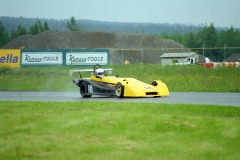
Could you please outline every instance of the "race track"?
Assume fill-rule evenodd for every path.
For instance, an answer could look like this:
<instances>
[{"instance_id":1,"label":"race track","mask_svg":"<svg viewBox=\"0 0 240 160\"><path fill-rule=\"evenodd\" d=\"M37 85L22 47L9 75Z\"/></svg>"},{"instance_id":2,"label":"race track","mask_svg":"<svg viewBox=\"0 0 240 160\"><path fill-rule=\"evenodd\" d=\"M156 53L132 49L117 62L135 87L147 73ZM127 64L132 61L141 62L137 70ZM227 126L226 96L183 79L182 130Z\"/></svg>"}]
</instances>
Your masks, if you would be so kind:
<instances>
[{"instance_id":1,"label":"race track","mask_svg":"<svg viewBox=\"0 0 240 160\"><path fill-rule=\"evenodd\" d=\"M91 98L82 98L78 92L60 91L0 91L0 101L44 101L67 102L75 102L88 101L92 101L97 102L95 101L118 102L128 102L151 103L161 103L174 104L178 103L189 104L201 104L222 105L226 105L240 107L240 93L220 93L198 92L171 92L169 97L151 98L125 98L121 99L114 97L108 97L94 96Z\"/></svg>"}]
</instances>

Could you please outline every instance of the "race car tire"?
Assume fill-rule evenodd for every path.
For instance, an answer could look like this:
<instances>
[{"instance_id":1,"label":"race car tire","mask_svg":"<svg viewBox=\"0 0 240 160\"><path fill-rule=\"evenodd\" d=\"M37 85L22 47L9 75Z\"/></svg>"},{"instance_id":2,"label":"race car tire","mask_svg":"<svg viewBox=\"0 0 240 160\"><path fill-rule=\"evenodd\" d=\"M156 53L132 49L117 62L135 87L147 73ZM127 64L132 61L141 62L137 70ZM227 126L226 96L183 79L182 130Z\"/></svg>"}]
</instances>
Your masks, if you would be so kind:
<instances>
[{"instance_id":1,"label":"race car tire","mask_svg":"<svg viewBox=\"0 0 240 160\"><path fill-rule=\"evenodd\" d=\"M118 82L115 87L115 92L117 97L119 98L123 98L124 92L124 86L119 82Z\"/></svg>"},{"instance_id":2,"label":"race car tire","mask_svg":"<svg viewBox=\"0 0 240 160\"><path fill-rule=\"evenodd\" d=\"M88 90L87 87L87 83L85 82L81 82L80 85L80 93L83 98L89 98L93 95L89 95L87 94Z\"/></svg>"}]
</instances>

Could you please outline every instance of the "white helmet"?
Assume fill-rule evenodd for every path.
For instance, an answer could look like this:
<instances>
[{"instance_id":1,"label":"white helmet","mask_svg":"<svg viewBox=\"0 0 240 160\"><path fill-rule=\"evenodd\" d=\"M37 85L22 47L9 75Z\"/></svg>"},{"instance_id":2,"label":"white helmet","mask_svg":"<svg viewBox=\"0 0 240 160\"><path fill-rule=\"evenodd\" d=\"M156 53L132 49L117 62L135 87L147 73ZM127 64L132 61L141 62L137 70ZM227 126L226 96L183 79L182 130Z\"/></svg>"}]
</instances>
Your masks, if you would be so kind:
<instances>
[{"instance_id":1,"label":"white helmet","mask_svg":"<svg viewBox=\"0 0 240 160\"><path fill-rule=\"evenodd\" d=\"M101 68L99 68L95 70L96 74L96 77L100 78L104 77L105 74L103 69Z\"/></svg>"}]
</instances>

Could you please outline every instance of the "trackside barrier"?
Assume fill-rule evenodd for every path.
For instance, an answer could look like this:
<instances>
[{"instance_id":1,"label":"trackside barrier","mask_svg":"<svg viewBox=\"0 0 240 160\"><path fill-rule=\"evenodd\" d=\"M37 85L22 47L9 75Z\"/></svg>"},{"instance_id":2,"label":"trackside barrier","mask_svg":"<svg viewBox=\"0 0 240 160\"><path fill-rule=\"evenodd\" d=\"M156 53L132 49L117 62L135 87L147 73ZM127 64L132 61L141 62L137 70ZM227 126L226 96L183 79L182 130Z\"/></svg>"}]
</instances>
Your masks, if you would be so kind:
<instances>
[{"instance_id":1,"label":"trackside barrier","mask_svg":"<svg viewBox=\"0 0 240 160\"><path fill-rule=\"evenodd\" d=\"M75 66L86 66L93 65L97 64L106 65L109 63L109 49L99 48L101 49L54 49L48 50L44 49L40 50L22 49L21 52L21 67L24 66L41 66L50 65Z\"/></svg>"},{"instance_id":2,"label":"trackside barrier","mask_svg":"<svg viewBox=\"0 0 240 160\"><path fill-rule=\"evenodd\" d=\"M205 67L210 68L225 67L231 67L235 68L236 67L240 67L240 62L211 62L209 63L202 63L202 66Z\"/></svg>"},{"instance_id":3,"label":"trackside barrier","mask_svg":"<svg viewBox=\"0 0 240 160\"><path fill-rule=\"evenodd\" d=\"M205 67L209 68L213 68L214 64L211 62L209 63L202 63L202 66Z\"/></svg>"}]
</instances>

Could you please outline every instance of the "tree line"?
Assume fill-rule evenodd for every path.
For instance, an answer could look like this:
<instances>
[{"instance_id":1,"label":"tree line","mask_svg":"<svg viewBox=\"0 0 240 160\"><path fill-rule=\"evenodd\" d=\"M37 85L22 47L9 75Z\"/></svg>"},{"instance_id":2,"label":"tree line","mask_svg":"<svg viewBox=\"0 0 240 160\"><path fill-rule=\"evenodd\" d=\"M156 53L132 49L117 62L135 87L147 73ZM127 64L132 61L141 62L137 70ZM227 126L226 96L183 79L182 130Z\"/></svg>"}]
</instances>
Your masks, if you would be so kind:
<instances>
[{"instance_id":1,"label":"tree line","mask_svg":"<svg viewBox=\"0 0 240 160\"><path fill-rule=\"evenodd\" d=\"M76 20L75 17L70 17L70 20L65 20L43 19L29 19L21 17L17 18L5 17L0 17L0 44L0 48L6 45L10 41L22 35L30 34L35 35L47 30L53 30L58 31L58 30L81 31L95 31L118 32L123 32L139 34L148 34L158 36L161 38L174 40L182 44L186 48L190 48L194 51L200 54L205 47L205 56L209 57L215 61L221 61L233 54L240 53L240 34L239 29L234 29L232 25L230 28L225 28L215 27L213 23L209 24L194 26L195 25L166 24L140 23L131 23L109 22L103 22L87 20ZM15 19L18 23L18 26L14 29L8 29L15 25L11 25L10 21L15 22ZM34 24L32 25L26 22L26 20L36 20L34 21L30 21ZM3 24L1 20L5 23Z\"/></svg>"},{"instance_id":2,"label":"tree line","mask_svg":"<svg viewBox=\"0 0 240 160\"><path fill-rule=\"evenodd\" d=\"M172 33L177 30L181 33L185 33L191 31L195 33L199 31L204 25L205 24L200 24L196 25L192 24L185 24L175 23L171 24L167 23L142 23L120 22L116 22L100 21L92 20L80 19L76 19L76 23L81 25L89 32L97 31L116 32L134 33L149 34L153 35L158 34L162 31L163 31L169 34ZM10 32L12 30L16 30L18 25L20 24L25 28L28 30L32 24L36 22L37 18L12 17L0 16L0 21L2 21L6 30L6 31ZM66 25L68 21L69 23L69 19L63 19L59 20L53 19L46 19L44 18L39 20L44 21L48 23L50 28L54 31L59 31L68 30L67 26ZM221 27L217 27L218 29L222 29Z\"/></svg>"},{"instance_id":3,"label":"tree line","mask_svg":"<svg viewBox=\"0 0 240 160\"><path fill-rule=\"evenodd\" d=\"M209 24L211 25L206 25L197 32L198 33L188 32L183 34L177 31L171 34L168 34L164 32L161 32L161 34L157 35L161 38L167 39L171 39L183 44L183 47L188 48L200 54L202 54L203 50L205 50L205 56L209 57L214 61L222 61L228 57L234 54L240 53L240 34L239 30L235 29L234 29L232 25L229 29L217 31L217 29L215 28L213 23Z\"/></svg>"},{"instance_id":4,"label":"tree line","mask_svg":"<svg viewBox=\"0 0 240 160\"><path fill-rule=\"evenodd\" d=\"M44 24L41 23L40 19L36 19L38 20L31 26L30 27L29 31L28 31L21 25L22 24L18 25L17 30L11 30L10 33L6 31L4 26L3 25L1 21L0 22L0 48L4 46L10 41L22 35L30 34L35 35L36 35L42 32L50 29L47 22L44 22Z\"/></svg>"},{"instance_id":5,"label":"tree line","mask_svg":"<svg viewBox=\"0 0 240 160\"><path fill-rule=\"evenodd\" d=\"M17 30L11 30L10 33L6 31L6 30L1 21L0 22L0 48L1 48L7 44L9 42L22 35L30 34L32 35L36 35L47 30L50 30L48 22L44 21L43 25L40 19L37 19L35 23L31 26L30 27L28 32L22 25L18 25ZM71 17L69 23L68 21L66 27L71 31L83 31L85 30L82 25L78 26L78 25L76 22L75 17Z\"/></svg>"}]
</instances>

